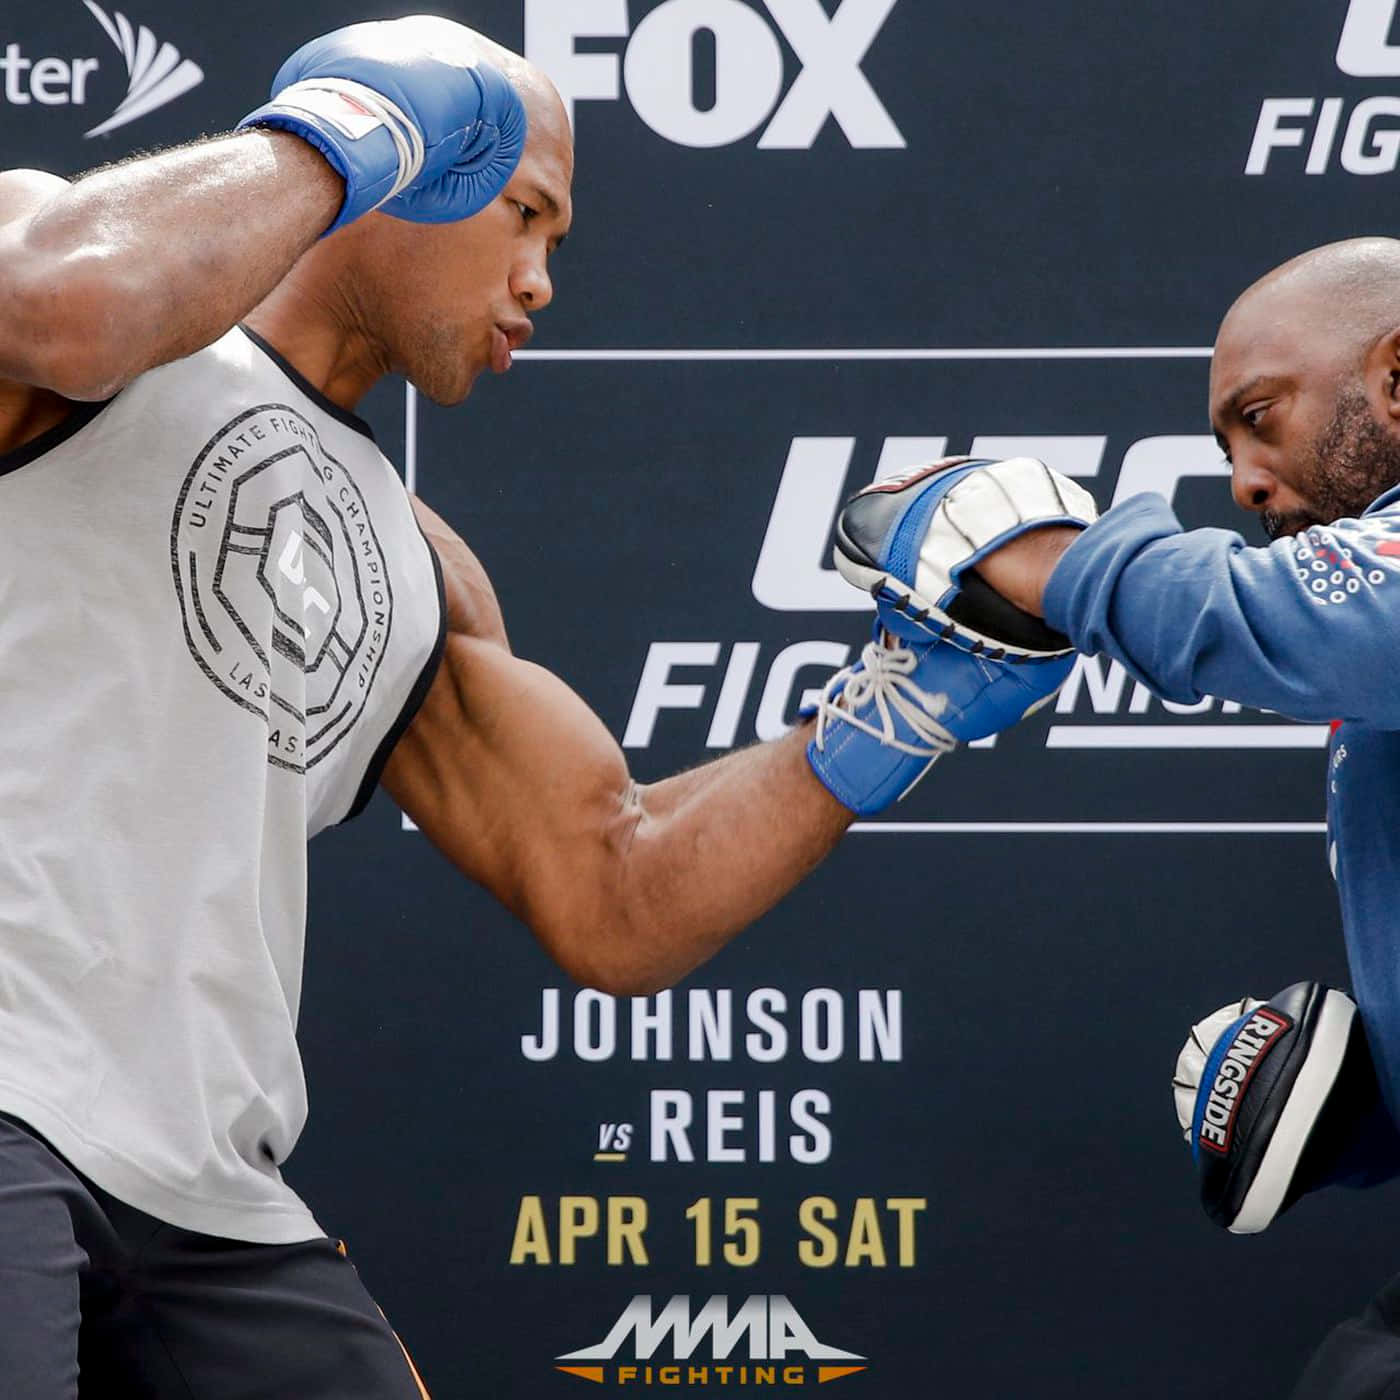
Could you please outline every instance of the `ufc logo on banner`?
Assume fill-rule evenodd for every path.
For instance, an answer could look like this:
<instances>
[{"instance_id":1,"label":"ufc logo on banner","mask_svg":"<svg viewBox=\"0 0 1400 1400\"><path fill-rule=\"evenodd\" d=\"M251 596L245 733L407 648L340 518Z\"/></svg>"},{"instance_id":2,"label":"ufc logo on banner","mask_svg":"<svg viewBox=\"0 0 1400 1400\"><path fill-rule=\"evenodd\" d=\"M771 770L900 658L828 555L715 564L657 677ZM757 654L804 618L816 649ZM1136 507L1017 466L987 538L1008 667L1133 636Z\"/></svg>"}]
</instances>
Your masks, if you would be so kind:
<instances>
[{"instance_id":1,"label":"ufc logo on banner","mask_svg":"<svg viewBox=\"0 0 1400 1400\"><path fill-rule=\"evenodd\" d=\"M857 444L856 438L798 437L792 440L752 579L752 594L762 606L778 612L828 612L873 610L873 599L848 584L830 565L831 535L842 501L865 480L849 480ZM1124 455L1111 501L1115 504L1141 492L1155 492L1171 502L1183 480L1230 475L1212 436L1151 436L1132 445ZM968 455L980 458L1035 457L1087 483L1100 476L1107 436L977 436L972 437ZM880 481L918 464L935 461L948 453L948 437L885 437L873 478Z\"/></svg>"},{"instance_id":2,"label":"ufc logo on banner","mask_svg":"<svg viewBox=\"0 0 1400 1400\"><path fill-rule=\"evenodd\" d=\"M1350 76L1391 78L1400 76L1400 44L1390 42L1400 0L1351 0L1338 47L1336 61L1339 69Z\"/></svg>"},{"instance_id":3,"label":"ufc logo on banner","mask_svg":"<svg viewBox=\"0 0 1400 1400\"><path fill-rule=\"evenodd\" d=\"M1392 175L1400 165L1400 97L1387 91L1353 96L1272 96L1263 98L1243 173L1250 176L1264 175L1279 167L1308 176L1325 176L1337 170L1356 176ZM1400 36L1394 32L1400 19L1400 0L1350 0L1336 51L1336 65L1342 74L1370 79L1400 79Z\"/></svg>"},{"instance_id":4,"label":"ufc logo on banner","mask_svg":"<svg viewBox=\"0 0 1400 1400\"><path fill-rule=\"evenodd\" d=\"M525 53L555 81L572 120L576 101L619 101L623 87L635 112L659 137L693 149L733 145L763 127L760 149L810 149L829 116L834 119L853 148L905 148L905 140L860 67L898 0L844 0L829 17L820 0L762 0L763 8L736 0L664 0L632 29L626 0L525 0ZM697 102L696 55L702 45L713 53L714 101ZM630 38L624 54L577 51L577 41ZM801 71L786 93L782 36L801 63Z\"/></svg>"}]
</instances>

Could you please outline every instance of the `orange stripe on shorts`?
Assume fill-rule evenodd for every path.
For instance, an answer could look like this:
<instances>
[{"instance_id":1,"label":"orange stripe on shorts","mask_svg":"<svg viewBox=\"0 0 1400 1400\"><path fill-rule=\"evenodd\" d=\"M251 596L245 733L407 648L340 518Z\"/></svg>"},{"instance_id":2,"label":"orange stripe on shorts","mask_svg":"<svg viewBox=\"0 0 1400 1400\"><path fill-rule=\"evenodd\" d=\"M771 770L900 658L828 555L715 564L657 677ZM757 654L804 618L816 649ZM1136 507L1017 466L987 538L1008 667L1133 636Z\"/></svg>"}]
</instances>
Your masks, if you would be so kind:
<instances>
[{"instance_id":1,"label":"orange stripe on shorts","mask_svg":"<svg viewBox=\"0 0 1400 1400\"><path fill-rule=\"evenodd\" d=\"M391 1327L390 1330L401 1350L423 1400L431 1400L431 1397L411 1356L399 1335ZM376 1302L375 1306L379 1310L387 1325L389 1321L381 1308Z\"/></svg>"}]
</instances>

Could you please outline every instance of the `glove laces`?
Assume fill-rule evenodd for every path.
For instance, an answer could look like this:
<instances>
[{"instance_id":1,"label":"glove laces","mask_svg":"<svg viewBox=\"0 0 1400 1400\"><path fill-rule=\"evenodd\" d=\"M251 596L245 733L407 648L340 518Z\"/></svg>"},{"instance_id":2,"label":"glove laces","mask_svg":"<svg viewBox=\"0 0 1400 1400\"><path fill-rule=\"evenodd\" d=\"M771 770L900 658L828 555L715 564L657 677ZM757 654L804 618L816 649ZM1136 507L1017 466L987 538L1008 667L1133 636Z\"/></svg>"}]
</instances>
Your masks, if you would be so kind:
<instances>
[{"instance_id":1,"label":"glove laces","mask_svg":"<svg viewBox=\"0 0 1400 1400\"><path fill-rule=\"evenodd\" d=\"M844 668L829 680L818 702L814 740L818 750L824 750L827 727L836 722L847 724L877 739L881 744L911 756L933 760L956 748L956 738L936 720L948 709L948 695L927 693L909 678L920 660L914 650L897 642L890 647L872 639L862 650L860 665ZM921 743L900 738L896 730L895 717L901 718ZM873 701L878 726L855 712Z\"/></svg>"}]
</instances>

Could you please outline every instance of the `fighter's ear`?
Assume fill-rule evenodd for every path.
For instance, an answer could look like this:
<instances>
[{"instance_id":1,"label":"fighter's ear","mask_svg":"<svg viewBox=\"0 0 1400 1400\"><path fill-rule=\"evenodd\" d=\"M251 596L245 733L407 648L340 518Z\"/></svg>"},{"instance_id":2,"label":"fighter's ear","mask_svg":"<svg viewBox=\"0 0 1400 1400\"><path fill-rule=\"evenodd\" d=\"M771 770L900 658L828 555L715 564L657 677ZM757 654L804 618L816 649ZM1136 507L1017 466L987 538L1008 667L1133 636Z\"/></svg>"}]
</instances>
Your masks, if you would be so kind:
<instances>
[{"instance_id":1,"label":"fighter's ear","mask_svg":"<svg viewBox=\"0 0 1400 1400\"><path fill-rule=\"evenodd\" d=\"M1384 375L1385 406L1388 416L1400 423L1400 327L1383 338L1377 348L1377 355L1380 360Z\"/></svg>"}]
</instances>

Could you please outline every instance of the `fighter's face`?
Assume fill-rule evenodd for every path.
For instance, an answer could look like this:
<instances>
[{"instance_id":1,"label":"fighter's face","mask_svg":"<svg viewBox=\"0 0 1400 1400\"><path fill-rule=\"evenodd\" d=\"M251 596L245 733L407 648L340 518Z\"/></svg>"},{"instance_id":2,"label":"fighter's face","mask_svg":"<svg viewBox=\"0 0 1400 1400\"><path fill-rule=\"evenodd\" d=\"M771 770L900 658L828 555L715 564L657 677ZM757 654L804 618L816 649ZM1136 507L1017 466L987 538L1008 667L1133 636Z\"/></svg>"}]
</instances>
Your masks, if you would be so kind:
<instances>
[{"instance_id":1,"label":"fighter's face","mask_svg":"<svg viewBox=\"0 0 1400 1400\"><path fill-rule=\"evenodd\" d=\"M387 270L392 309L381 318L391 364L434 402L448 405L465 399L481 371L507 372L513 351L521 348L533 334L532 316L549 305L554 293L547 263L571 224L572 140L565 117L544 103L530 113L530 136L519 164L502 194L474 218L450 225L405 225L392 239L391 267Z\"/></svg>"},{"instance_id":2,"label":"fighter's face","mask_svg":"<svg viewBox=\"0 0 1400 1400\"><path fill-rule=\"evenodd\" d=\"M1311 526L1360 515L1379 495L1400 481L1400 441L1385 410L1383 378L1327 344L1327 337L1310 337L1297 318L1237 308L1221 329L1211 373L1211 416L1215 434L1232 466L1232 492L1240 507L1258 513L1270 538L1294 534Z\"/></svg>"}]
</instances>

